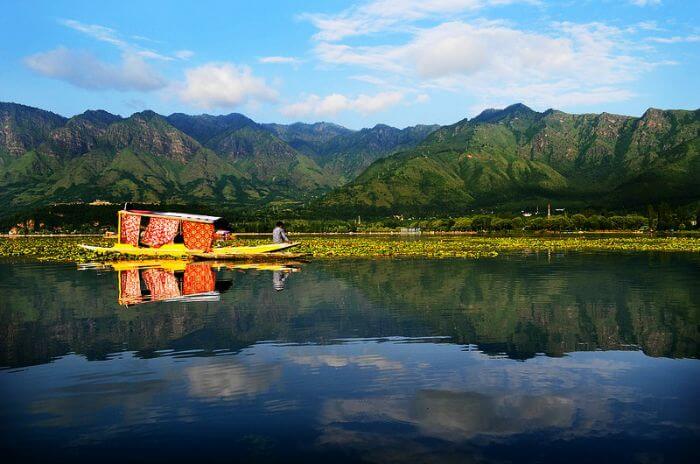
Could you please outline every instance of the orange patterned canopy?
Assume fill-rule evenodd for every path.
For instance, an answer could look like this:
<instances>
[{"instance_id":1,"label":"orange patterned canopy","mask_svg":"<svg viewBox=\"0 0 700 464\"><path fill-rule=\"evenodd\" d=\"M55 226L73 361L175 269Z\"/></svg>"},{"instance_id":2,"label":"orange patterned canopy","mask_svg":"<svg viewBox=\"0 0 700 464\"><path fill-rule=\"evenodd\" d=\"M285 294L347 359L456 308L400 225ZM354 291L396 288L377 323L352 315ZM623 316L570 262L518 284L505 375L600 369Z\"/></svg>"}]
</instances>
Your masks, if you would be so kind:
<instances>
[{"instance_id":1,"label":"orange patterned canopy","mask_svg":"<svg viewBox=\"0 0 700 464\"><path fill-rule=\"evenodd\" d=\"M214 232L214 224L202 223L197 222L183 221L182 224L183 237L185 246L189 249L196 249L206 251L211 251Z\"/></svg>"}]
</instances>

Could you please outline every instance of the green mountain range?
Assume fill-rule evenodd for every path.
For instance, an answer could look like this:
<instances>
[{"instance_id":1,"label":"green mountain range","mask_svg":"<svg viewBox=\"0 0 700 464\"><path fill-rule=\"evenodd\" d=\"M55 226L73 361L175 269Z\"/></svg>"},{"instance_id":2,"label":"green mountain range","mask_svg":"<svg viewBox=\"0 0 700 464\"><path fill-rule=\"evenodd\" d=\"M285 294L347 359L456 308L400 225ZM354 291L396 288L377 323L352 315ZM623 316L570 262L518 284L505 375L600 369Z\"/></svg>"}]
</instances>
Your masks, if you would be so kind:
<instances>
[{"instance_id":1,"label":"green mountain range","mask_svg":"<svg viewBox=\"0 0 700 464\"><path fill-rule=\"evenodd\" d=\"M322 194L349 181L373 161L398 149L417 145L431 130L428 126L400 129L383 126L355 131L328 123L282 125L274 124L262 125L240 114L216 116L176 114L162 116L148 110L124 118L102 111L89 111L68 119L50 112L14 103L0 103L0 200L9 212L58 202L88 202L98 199L113 201L200 203L259 206L279 202L299 202ZM309 140L305 146L300 140Z\"/></svg>"},{"instance_id":2,"label":"green mountain range","mask_svg":"<svg viewBox=\"0 0 700 464\"><path fill-rule=\"evenodd\" d=\"M418 146L376 161L352 182L330 193L314 205L315 209L342 216L357 214L407 214L458 213L483 208L526 208L551 201L559 206L584 207L638 207L657 202L684 203L700 200L700 110L690 111L649 109L639 118L604 113L575 115L553 110L538 113L520 103L501 110L487 110L471 120L466 119L434 131Z\"/></svg>"},{"instance_id":3,"label":"green mountain range","mask_svg":"<svg viewBox=\"0 0 700 464\"><path fill-rule=\"evenodd\" d=\"M166 117L147 110L125 118L97 109L67 119L47 111L13 103L0 103L0 201L6 214L55 203L88 202L98 199L116 202L159 202L255 208L272 205L309 205L307 211L315 214L350 217L360 214L416 214L429 215L499 208L515 210L551 202L560 207L640 208L649 203L685 204L700 200L700 111L648 109L640 118L603 113L575 115L552 110L539 113L519 103L501 110L486 110L478 116L445 127L422 125L400 129L382 125L356 131L331 123L260 124L238 113L220 116L175 114Z\"/></svg>"}]
</instances>

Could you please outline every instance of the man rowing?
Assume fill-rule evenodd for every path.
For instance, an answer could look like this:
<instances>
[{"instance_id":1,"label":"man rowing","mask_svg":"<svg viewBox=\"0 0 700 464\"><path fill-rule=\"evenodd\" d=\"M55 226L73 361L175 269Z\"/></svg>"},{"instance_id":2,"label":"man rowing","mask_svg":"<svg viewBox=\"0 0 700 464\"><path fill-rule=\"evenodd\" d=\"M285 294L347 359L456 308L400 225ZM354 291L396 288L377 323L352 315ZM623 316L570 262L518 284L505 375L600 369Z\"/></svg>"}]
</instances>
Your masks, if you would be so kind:
<instances>
[{"instance_id":1,"label":"man rowing","mask_svg":"<svg viewBox=\"0 0 700 464\"><path fill-rule=\"evenodd\" d=\"M290 241L287 236L286 231L284 227L284 223L280 221L277 222L272 234L274 243L289 243Z\"/></svg>"}]
</instances>

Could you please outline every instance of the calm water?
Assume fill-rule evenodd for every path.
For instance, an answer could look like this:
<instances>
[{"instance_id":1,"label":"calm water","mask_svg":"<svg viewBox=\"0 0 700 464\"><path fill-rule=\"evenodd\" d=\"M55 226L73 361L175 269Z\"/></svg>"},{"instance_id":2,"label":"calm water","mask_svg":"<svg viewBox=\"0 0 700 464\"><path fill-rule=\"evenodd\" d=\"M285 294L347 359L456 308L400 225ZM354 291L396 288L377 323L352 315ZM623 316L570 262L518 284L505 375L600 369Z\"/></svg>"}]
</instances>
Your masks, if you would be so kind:
<instances>
[{"instance_id":1,"label":"calm water","mask_svg":"<svg viewBox=\"0 0 700 464\"><path fill-rule=\"evenodd\" d=\"M77 270L71 265L0 263L0 444L3 456L26 461L119 462L143 461L418 462L697 462L700 418L698 395L700 379L700 256L643 254L557 255L540 254L475 261L430 261L426 260L314 262L284 269Z\"/></svg>"}]
</instances>

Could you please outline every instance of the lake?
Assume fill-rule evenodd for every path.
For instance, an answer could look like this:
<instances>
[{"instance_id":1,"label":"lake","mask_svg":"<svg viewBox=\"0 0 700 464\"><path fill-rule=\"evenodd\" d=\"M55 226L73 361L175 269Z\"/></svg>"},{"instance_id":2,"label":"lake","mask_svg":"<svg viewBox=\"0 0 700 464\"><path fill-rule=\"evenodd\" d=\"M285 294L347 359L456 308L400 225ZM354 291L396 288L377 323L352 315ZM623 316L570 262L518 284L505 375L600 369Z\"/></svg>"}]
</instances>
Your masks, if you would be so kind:
<instances>
[{"instance_id":1,"label":"lake","mask_svg":"<svg viewBox=\"0 0 700 464\"><path fill-rule=\"evenodd\" d=\"M483 260L323 260L291 265L125 269L77 269L75 265L0 262L0 440L3 455L16 461L127 462L169 462L185 460L213 462L592 462L696 462L700 435L699 381L700 377L700 257L695 254L600 253L507 254Z\"/></svg>"}]
</instances>

